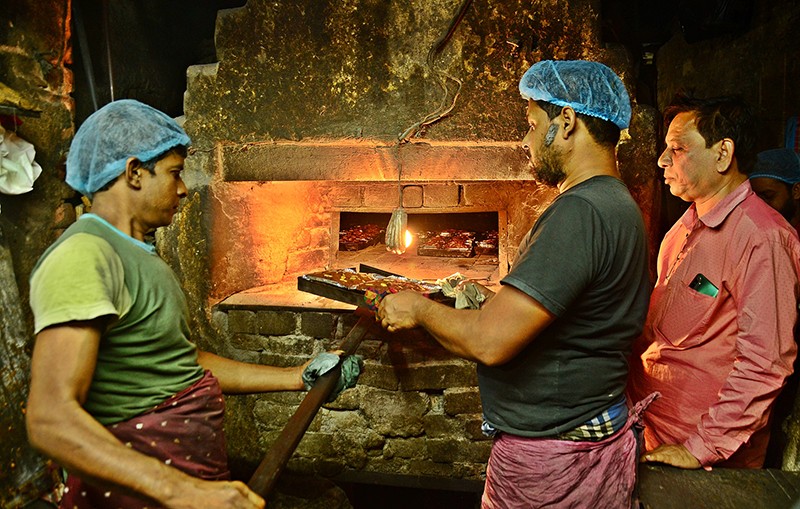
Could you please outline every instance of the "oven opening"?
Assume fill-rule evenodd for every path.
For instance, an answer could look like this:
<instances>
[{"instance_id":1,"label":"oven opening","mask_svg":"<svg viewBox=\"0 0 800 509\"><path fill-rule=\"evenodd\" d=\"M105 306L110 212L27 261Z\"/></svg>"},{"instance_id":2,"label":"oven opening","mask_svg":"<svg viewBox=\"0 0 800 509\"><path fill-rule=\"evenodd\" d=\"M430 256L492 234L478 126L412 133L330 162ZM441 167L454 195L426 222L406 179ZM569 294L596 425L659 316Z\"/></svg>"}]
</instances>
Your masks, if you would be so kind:
<instances>
[{"instance_id":1,"label":"oven opening","mask_svg":"<svg viewBox=\"0 0 800 509\"><path fill-rule=\"evenodd\" d=\"M331 251L334 258L331 265L338 268L357 267L362 264L416 279L439 279L458 272L469 278L493 283L505 273L500 262L506 258L506 215L504 211L458 212L432 212L419 213L411 209L406 209L408 215L405 253L397 254L387 251L385 240L386 229L391 217L391 213L340 211L334 230L339 232L331 237L336 244Z\"/></svg>"}]
</instances>

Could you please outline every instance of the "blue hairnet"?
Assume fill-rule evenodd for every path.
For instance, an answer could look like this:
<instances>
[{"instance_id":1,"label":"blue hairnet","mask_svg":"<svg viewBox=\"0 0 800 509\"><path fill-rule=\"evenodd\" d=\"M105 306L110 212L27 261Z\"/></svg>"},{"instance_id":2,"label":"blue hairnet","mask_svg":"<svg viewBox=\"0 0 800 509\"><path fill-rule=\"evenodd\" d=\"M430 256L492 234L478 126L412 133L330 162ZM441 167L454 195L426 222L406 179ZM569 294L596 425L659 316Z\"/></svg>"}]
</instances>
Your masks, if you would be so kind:
<instances>
[{"instance_id":1,"label":"blue hairnet","mask_svg":"<svg viewBox=\"0 0 800 509\"><path fill-rule=\"evenodd\" d=\"M608 67L600 63L580 60L570 61L558 61L546 60L534 64L523 76L519 84L520 93L526 100L543 101L560 106L569 106L577 112L610 121L623 130L629 126L631 114L630 100L626 89L619 77Z\"/></svg>"},{"instance_id":2,"label":"blue hairnet","mask_svg":"<svg viewBox=\"0 0 800 509\"><path fill-rule=\"evenodd\" d=\"M66 182L74 189L90 198L98 190L116 178L124 172L127 159L133 157L145 162L159 156L178 146L189 146L190 139L183 129L171 118L163 112L135 100L125 99L109 103L89 116L79 128L71 144L66 163Z\"/></svg>"},{"instance_id":3,"label":"blue hairnet","mask_svg":"<svg viewBox=\"0 0 800 509\"><path fill-rule=\"evenodd\" d=\"M748 178L766 177L776 179L791 185L800 182L800 159L794 150L786 148L782 148L763 151L758 154L755 166Z\"/></svg>"}]
</instances>

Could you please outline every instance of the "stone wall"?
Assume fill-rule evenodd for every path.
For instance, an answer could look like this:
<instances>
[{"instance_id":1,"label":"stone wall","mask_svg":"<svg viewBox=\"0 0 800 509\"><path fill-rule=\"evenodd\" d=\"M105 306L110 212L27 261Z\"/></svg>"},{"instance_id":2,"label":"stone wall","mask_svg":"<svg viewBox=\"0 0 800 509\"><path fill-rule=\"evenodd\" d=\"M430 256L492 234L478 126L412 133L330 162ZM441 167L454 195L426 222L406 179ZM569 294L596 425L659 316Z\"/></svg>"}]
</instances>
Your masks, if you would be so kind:
<instances>
[{"instance_id":1,"label":"stone wall","mask_svg":"<svg viewBox=\"0 0 800 509\"><path fill-rule=\"evenodd\" d=\"M35 159L43 171L30 193L10 196L0 193L0 223L14 258L13 262L21 298L27 302L28 276L39 255L75 218L71 201L76 195L63 181L66 152L74 132L72 117L72 73L67 67L71 59L70 2L66 0L49 0L45 3L29 0L12 0L0 12L0 81L19 95L34 116L28 116L24 110L18 118L17 135L32 144L36 151ZM13 110L4 107L0 113L13 117ZM0 105L14 102L3 100Z\"/></svg>"},{"instance_id":2,"label":"stone wall","mask_svg":"<svg viewBox=\"0 0 800 509\"><path fill-rule=\"evenodd\" d=\"M186 99L186 126L196 145L209 148L220 141L298 140L317 137L394 139L410 126L438 108L443 100L443 73L462 81L461 92L449 117L421 131L428 139L518 141L525 131L524 106L517 89L518 79L531 63L544 58L592 58L609 62L626 80L631 78L627 54L619 48L606 48L599 39L599 3L590 0L474 1L455 33L430 69L426 62L429 51L444 36L460 3L449 0L376 1L370 0L328 1L303 0L287 3L250 0L244 8L219 12L215 40L219 64L201 69L202 76L191 76ZM448 81L450 87L446 105L453 99L453 83Z\"/></svg>"},{"instance_id":3,"label":"stone wall","mask_svg":"<svg viewBox=\"0 0 800 509\"><path fill-rule=\"evenodd\" d=\"M287 467L289 471L333 477L351 471L376 473L394 476L425 476L479 481L483 476L491 442L481 434L481 407L474 364L451 356L427 335L415 332L393 335L383 332L377 325L361 343L357 352L365 358L365 368L357 386L344 392L337 400L324 406L312 423ZM243 309L222 305L214 311L214 323L228 334L222 353L236 359L284 366L300 364L316 353L336 348L358 319L350 312L293 311L273 308ZM226 430L235 469L249 470L258 464L302 399L303 392L226 397L228 412Z\"/></svg>"},{"instance_id":4,"label":"stone wall","mask_svg":"<svg viewBox=\"0 0 800 509\"><path fill-rule=\"evenodd\" d=\"M689 43L679 31L657 52L658 80L658 105L663 109L677 90L694 90L700 97L733 94L742 96L754 109L757 115L759 151L783 146L785 124L788 117L800 113L800 89L795 85L800 78L800 63L796 58L800 49L800 39L797 28L800 21L800 5L790 0L766 1L753 1L753 14L746 33L729 34Z\"/></svg>"},{"instance_id":5,"label":"stone wall","mask_svg":"<svg viewBox=\"0 0 800 509\"><path fill-rule=\"evenodd\" d=\"M69 0L12 0L3 3L0 13L0 81L10 92L0 94L0 115L5 126L33 145L36 152L35 160L42 168L42 174L34 184L34 190L26 194L10 196L0 193L0 341L0 427L3 431L0 452L0 506L12 508L21 506L53 488L45 460L33 451L28 444L24 425L24 407L27 396L32 340L32 323L28 304L28 276L39 255L75 218L74 206L68 201L75 195L63 182L63 163L68 145L73 133L71 92L72 76L67 66L71 59Z\"/></svg>"}]
</instances>

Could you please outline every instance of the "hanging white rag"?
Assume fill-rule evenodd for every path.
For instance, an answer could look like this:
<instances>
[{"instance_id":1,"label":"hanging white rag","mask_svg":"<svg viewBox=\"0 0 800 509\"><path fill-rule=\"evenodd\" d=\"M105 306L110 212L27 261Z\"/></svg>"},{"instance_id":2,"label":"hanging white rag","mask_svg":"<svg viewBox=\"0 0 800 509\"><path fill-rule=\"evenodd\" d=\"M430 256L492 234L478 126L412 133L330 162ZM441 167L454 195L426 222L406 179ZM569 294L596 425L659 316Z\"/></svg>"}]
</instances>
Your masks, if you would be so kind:
<instances>
[{"instance_id":1,"label":"hanging white rag","mask_svg":"<svg viewBox=\"0 0 800 509\"><path fill-rule=\"evenodd\" d=\"M39 164L34 161L35 150L32 144L19 137L14 133L0 127L0 192L13 195L26 193L32 190L34 181L40 176L42 170Z\"/></svg>"}]
</instances>

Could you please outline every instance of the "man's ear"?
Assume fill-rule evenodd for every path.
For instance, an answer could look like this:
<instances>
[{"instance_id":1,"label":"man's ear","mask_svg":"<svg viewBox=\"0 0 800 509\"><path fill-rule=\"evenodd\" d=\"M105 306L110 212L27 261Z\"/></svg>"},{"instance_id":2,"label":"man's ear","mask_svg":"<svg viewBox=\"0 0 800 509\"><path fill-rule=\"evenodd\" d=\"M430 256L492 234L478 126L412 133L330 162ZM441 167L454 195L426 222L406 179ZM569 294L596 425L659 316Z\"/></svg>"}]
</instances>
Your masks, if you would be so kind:
<instances>
[{"instance_id":1,"label":"man's ear","mask_svg":"<svg viewBox=\"0 0 800 509\"><path fill-rule=\"evenodd\" d=\"M563 138L566 139L574 133L576 127L577 121L577 116L574 110L570 106L566 106L562 108L560 115L562 120L563 130Z\"/></svg>"},{"instance_id":2,"label":"man's ear","mask_svg":"<svg viewBox=\"0 0 800 509\"><path fill-rule=\"evenodd\" d=\"M130 188L141 189L141 172L142 174L141 162L136 158L131 157L127 159L124 173L126 182Z\"/></svg>"},{"instance_id":3,"label":"man's ear","mask_svg":"<svg viewBox=\"0 0 800 509\"><path fill-rule=\"evenodd\" d=\"M800 200L800 182L796 183L791 186L791 195L794 200Z\"/></svg>"},{"instance_id":4,"label":"man's ear","mask_svg":"<svg viewBox=\"0 0 800 509\"><path fill-rule=\"evenodd\" d=\"M734 160L734 155L735 145L732 139L728 138L724 138L717 143L717 153L716 168L719 173L725 173L731 166Z\"/></svg>"}]
</instances>

